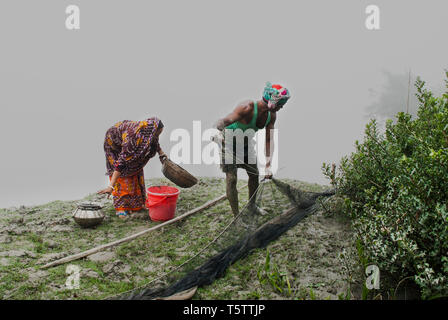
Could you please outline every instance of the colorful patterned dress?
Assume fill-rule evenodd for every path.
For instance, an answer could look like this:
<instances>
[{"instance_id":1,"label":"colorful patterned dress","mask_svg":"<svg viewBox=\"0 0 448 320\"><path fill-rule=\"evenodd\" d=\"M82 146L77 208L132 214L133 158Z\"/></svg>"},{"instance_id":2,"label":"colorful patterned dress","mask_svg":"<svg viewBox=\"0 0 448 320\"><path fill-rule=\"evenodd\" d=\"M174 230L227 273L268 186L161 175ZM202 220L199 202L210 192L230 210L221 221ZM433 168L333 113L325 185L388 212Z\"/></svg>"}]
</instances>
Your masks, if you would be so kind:
<instances>
[{"instance_id":1,"label":"colorful patterned dress","mask_svg":"<svg viewBox=\"0 0 448 320\"><path fill-rule=\"evenodd\" d=\"M154 117L143 121L134 121L126 120L118 122L106 132L104 144L104 148L106 159L107 174L110 180L114 171L120 171L120 176L117 180L112 193L113 197L114 206L117 211L137 211L145 208L146 195L143 168L147 163L157 152L159 148L159 144L158 139L155 135L156 131L162 124L158 118Z\"/></svg>"}]
</instances>

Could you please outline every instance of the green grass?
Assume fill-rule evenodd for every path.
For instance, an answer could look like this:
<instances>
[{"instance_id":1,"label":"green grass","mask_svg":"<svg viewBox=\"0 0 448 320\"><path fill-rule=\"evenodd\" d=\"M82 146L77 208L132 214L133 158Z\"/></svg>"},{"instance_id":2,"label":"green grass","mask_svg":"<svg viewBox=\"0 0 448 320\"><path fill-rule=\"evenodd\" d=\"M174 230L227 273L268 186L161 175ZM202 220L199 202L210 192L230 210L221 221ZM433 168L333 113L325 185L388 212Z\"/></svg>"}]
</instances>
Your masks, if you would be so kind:
<instances>
[{"instance_id":1,"label":"green grass","mask_svg":"<svg viewBox=\"0 0 448 320\"><path fill-rule=\"evenodd\" d=\"M130 219L123 221L115 217L114 209L110 201L103 210L107 217L103 223L94 229L84 229L75 224L71 216L76 207L76 201L55 201L45 205L15 209L0 209L0 227L24 228L26 232L16 234L9 232L12 241L0 243L0 252L21 249L28 250L31 256L7 257L10 265L0 267L0 299L101 299L142 286L164 273L184 263L212 241L216 236L233 218L228 202L224 201L202 212L175 223L113 248L116 258L103 263L82 259L70 263L81 267L82 272L93 271L98 274L97 278L81 275L79 290L68 290L65 286L67 265L61 265L45 270L46 275L31 283L28 276L36 272L44 263L41 259L49 254L62 253L68 255L116 240L159 223L148 220ZM250 255L231 266L223 277L217 280L211 285L199 289L193 299L289 299L320 298L314 290L320 287L318 283L303 290L300 278L305 275L310 265L320 260L321 268L336 268L334 260L319 259L313 255L314 246L309 243L313 236L304 236L308 230L305 223L289 231L266 249L257 249ZM220 178L201 178L199 183L190 189L182 189L179 197L176 216L181 214L225 193L225 182ZM262 207L272 215L263 219L269 219L290 207L286 198L269 186L265 186ZM193 266L204 261L231 243L224 235L223 242L212 246L202 255L193 260ZM321 191L325 187L292 180L284 181L310 191ZM174 185L165 179L147 180L147 185ZM117 272L108 273L104 272L105 265L118 261ZM248 195L246 187L240 193L240 209L247 201ZM325 223L343 223L335 218L320 218ZM56 226L62 226L69 231L51 231ZM97 195L90 195L81 200L94 200ZM310 220L318 227L320 220ZM128 272L121 272L125 266L129 266ZM264 274L256 275L258 270L264 270ZM242 186L246 181L239 181L237 185ZM304 263L297 263L302 258L306 263L306 269ZM268 254L270 263L266 266Z\"/></svg>"}]
</instances>

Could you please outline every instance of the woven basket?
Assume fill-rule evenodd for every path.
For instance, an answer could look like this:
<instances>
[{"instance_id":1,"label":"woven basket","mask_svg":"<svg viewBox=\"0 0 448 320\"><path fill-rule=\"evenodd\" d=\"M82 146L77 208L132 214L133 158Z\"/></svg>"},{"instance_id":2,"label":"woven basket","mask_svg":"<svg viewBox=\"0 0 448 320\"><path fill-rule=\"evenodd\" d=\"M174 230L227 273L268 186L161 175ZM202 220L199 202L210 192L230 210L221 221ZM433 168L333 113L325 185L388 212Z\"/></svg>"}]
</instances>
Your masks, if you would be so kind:
<instances>
[{"instance_id":1,"label":"woven basket","mask_svg":"<svg viewBox=\"0 0 448 320\"><path fill-rule=\"evenodd\" d=\"M162 172L167 179L174 183L178 186L183 188L187 188L191 187L199 181L187 171L167 158L163 160Z\"/></svg>"}]
</instances>

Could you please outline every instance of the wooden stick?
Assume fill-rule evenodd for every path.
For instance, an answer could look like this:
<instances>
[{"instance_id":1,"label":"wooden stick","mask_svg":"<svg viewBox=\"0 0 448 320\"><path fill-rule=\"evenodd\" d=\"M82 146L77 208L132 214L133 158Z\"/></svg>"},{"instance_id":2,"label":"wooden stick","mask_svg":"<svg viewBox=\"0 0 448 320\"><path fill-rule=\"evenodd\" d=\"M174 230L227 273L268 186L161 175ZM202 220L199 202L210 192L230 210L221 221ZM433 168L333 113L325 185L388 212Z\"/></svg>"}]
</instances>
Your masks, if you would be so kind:
<instances>
[{"instance_id":1,"label":"wooden stick","mask_svg":"<svg viewBox=\"0 0 448 320\"><path fill-rule=\"evenodd\" d=\"M71 261L80 259L87 256L98 252L111 247L116 246L122 243L130 241L147 233L161 228L167 225L169 225L208 208L227 198L226 193L200 206L177 217L150 228L131 235L127 237L93 248L83 252L72 255L56 260L45 265L40 268L45 269ZM240 190L244 188L248 185L247 184L237 189Z\"/></svg>"}]
</instances>

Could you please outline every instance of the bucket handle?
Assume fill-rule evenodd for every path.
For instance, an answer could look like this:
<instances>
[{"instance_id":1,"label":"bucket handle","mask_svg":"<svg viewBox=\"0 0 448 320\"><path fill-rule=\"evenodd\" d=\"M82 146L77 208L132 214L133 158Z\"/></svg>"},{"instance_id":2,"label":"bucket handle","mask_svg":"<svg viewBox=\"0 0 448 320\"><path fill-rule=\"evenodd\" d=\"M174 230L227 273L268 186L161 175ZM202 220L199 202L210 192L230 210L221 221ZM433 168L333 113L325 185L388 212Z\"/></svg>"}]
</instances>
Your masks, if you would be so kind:
<instances>
[{"instance_id":1,"label":"bucket handle","mask_svg":"<svg viewBox=\"0 0 448 320\"><path fill-rule=\"evenodd\" d=\"M158 201L156 201L149 203L148 198L146 201L146 205L148 208L159 204L164 201L164 200L168 198L166 195L165 197L163 197Z\"/></svg>"}]
</instances>

